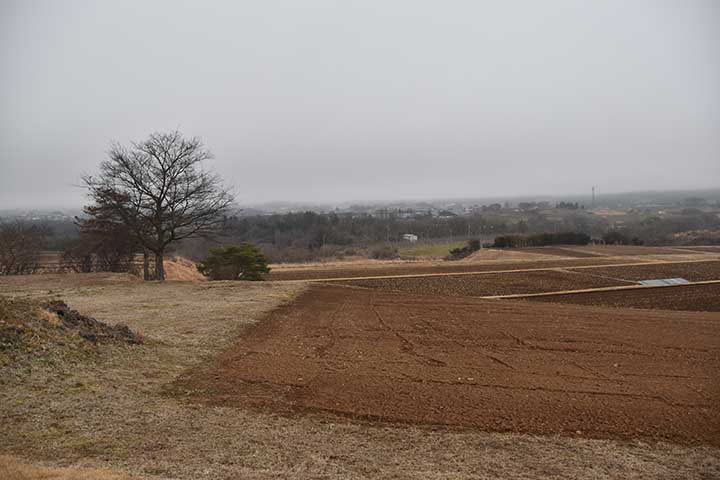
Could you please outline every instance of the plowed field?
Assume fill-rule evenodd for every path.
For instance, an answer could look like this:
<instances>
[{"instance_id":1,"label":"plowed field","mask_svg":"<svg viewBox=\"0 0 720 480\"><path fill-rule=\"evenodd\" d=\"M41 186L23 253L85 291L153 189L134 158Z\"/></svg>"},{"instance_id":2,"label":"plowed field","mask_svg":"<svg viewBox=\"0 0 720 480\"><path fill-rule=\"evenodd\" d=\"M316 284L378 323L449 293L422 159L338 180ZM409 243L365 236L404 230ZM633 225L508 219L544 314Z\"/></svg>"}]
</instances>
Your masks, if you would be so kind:
<instances>
[{"instance_id":1,"label":"plowed field","mask_svg":"<svg viewBox=\"0 0 720 480\"><path fill-rule=\"evenodd\" d=\"M720 261L666 264L572 269L559 271L548 270L498 273L478 273L478 275L397 277L345 280L337 283L368 288L381 289L416 294L427 294L469 296L485 296L542 293L628 285L644 279L681 277L691 281L699 281L720 279ZM650 298L658 298L652 294Z\"/></svg>"},{"instance_id":2,"label":"plowed field","mask_svg":"<svg viewBox=\"0 0 720 480\"><path fill-rule=\"evenodd\" d=\"M368 288L396 291L415 294L452 295L463 296L485 296L536 293L626 285L629 283L612 279L579 273L546 270L514 273L492 273L473 275L415 277L403 278L384 278L349 280L341 282L342 284Z\"/></svg>"},{"instance_id":3,"label":"plowed field","mask_svg":"<svg viewBox=\"0 0 720 480\"><path fill-rule=\"evenodd\" d=\"M704 246L682 247L677 247L677 248L688 251L696 252L709 253L713 253L720 254L720 244L715 246Z\"/></svg>"},{"instance_id":4,"label":"plowed field","mask_svg":"<svg viewBox=\"0 0 720 480\"><path fill-rule=\"evenodd\" d=\"M587 245L585 246L568 246L567 248L576 251L600 255L617 256L628 255L632 256L653 255L667 255L682 254L682 251L669 247L656 247L625 245Z\"/></svg>"},{"instance_id":5,"label":"plowed field","mask_svg":"<svg viewBox=\"0 0 720 480\"><path fill-rule=\"evenodd\" d=\"M677 277L684 278L690 281L700 281L720 279L720 261L708 261L706 262L672 263L662 264L615 267L584 269L580 269L576 271L591 273L595 275L602 275L636 281L648 279L675 278Z\"/></svg>"},{"instance_id":6,"label":"plowed field","mask_svg":"<svg viewBox=\"0 0 720 480\"><path fill-rule=\"evenodd\" d=\"M352 278L372 276L417 275L452 273L466 273L492 271L526 269L568 267L590 265L605 265L623 263L638 263L642 260L630 258L624 259L597 257L599 258L586 258L549 260L525 262L480 263L448 262L440 264L415 263L381 264L374 266L357 266L347 267L339 266L332 268L296 268L271 271L267 278L269 280L305 280L339 278Z\"/></svg>"},{"instance_id":7,"label":"plowed field","mask_svg":"<svg viewBox=\"0 0 720 480\"><path fill-rule=\"evenodd\" d=\"M528 298L528 300L557 303L564 303L582 305L598 305L616 307L627 307L649 309L681 310L690 311L709 311L720 312L720 284L707 284L705 285L685 285L647 289L641 289L599 292L595 292L535 297ZM720 317L717 324L720 325Z\"/></svg>"},{"instance_id":8,"label":"plowed field","mask_svg":"<svg viewBox=\"0 0 720 480\"><path fill-rule=\"evenodd\" d=\"M720 444L720 332L717 314L602 308L582 306L400 294L336 286L314 285L296 301L272 312L266 319L248 330L217 359L193 369L176 383L178 392L213 406L235 406L285 414L311 413L318 416L460 427L486 430L596 437L666 439L686 443Z\"/></svg>"}]
</instances>

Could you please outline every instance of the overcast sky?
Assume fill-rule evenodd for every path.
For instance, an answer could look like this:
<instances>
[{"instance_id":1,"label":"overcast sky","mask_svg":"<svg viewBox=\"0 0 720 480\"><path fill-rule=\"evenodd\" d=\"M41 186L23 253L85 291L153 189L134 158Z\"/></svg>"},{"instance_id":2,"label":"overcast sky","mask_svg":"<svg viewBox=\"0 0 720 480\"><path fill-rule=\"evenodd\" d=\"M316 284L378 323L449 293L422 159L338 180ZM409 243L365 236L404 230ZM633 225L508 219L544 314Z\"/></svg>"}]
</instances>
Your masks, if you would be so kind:
<instances>
[{"instance_id":1,"label":"overcast sky","mask_svg":"<svg viewBox=\"0 0 720 480\"><path fill-rule=\"evenodd\" d=\"M200 136L217 158L210 163L235 189L239 202L248 204L275 200L332 201L572 193L588 191L594 183L602 191L720 187L720 0L436 1L403 0L321 1L69 1L0 0L0 208L81 205L84 192L76 186L82 173L93 173L112 141L142 140L150 131L179 129L188 136Z\"/></svg>"}]
</instances>

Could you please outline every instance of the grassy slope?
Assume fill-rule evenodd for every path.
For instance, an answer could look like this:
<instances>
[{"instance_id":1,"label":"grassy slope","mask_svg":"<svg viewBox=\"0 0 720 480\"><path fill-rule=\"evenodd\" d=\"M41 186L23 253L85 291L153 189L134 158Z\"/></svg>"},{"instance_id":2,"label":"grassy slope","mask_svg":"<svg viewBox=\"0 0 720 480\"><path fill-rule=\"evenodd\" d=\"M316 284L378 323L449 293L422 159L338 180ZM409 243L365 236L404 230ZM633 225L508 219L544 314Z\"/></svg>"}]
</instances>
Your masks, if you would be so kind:
<instances>
[{"instance_id":1,"label":"grassy slope","mask_svg":"<svg viewBox=\"0 0 720 480\"><path fill-rule=\"evenodd\" d=\"M434 257L441 258L447 256L451 249L463 247L466 243L465 241L459 241L457 242L431 243L408 244L398 248L400 256L409 257Z\"/></svg>"},{"instance_id":2,"label":"grassy slope","mask_svg":"<svg viewBox=\"0 0 720 480\"><path fill-rule=\"evenodd\" d=\"M59 466L76 465L118 469L137 475L165 478L234 478L257 479L284 478L427 478L431 479L480 478L709 478L720 475L720 452L713 448L500 434L471 431L435 430L405 426L378 426L320 421L311 417L287 418L230 408L208 408L168 395L168 387L181 372L214 355L234 340L242 326L252 323L272 307L293 297L304 287L294 284L170 283L163 285L125 281L117 284L111 276L78 276L60 280L57 276L0 280L0 292L16 295L59 295L81 312L109 322L124 322L150 339L145 345L112 345L101 348L93 361L65 366L38 366L0 378L0 452Z\"/></svg>"}]
</instances>

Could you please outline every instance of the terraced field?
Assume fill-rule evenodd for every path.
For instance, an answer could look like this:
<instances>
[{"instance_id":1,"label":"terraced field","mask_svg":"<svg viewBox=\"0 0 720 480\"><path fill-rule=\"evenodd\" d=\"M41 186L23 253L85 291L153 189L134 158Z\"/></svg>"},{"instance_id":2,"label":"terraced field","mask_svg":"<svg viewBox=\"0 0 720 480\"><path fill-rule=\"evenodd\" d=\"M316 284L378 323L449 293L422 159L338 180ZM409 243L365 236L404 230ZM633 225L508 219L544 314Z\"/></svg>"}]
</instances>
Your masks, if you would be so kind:
<instances>
[{"instance_id":1,"label":"terraced field","mask_svg":"<svg viewBox=\"0 0 720 480\"><path fill-rule=\"evenodd\" d=\"M637 263L653 263L704 260L720 260L720 250L696 250L654 247L622 246L599 246L568 246L515 249L485 249L465 260L452 262L428 261L367 261L363 263L338 262L331 265L282 265L274 267L267 279L276 281L291 280L312 280L410 275L423 275L486 272L488 271L610 265Z\"/></svg>"},{"instance_id":2,"label":"terraced field","mask_svg":"<svg viewBox=\"0 0 720 480\"><path fill-rule=\"evenodd\" d=\"M658 309L688 311L697 311L720 312L720 284L706 284L704 285L683 285L659 288L580 293L571 294L530 297L526 299L539 302L562 303L580 305L587 305L649 309Z\"/></svg>"},{"instance_id":3,"label":"terraced field","mask_svg":"<svg viewBox=\"0 0 720 480\"><path fill-rule=\"evenodd\" d=\"M491 273L472 275L444 276L431 276L400 278L384 278L349 280L335 283L360 287L426 295L483 296L549 292L567 290L607 287L629 284L618 280L568 271L544 270L512 273Z\"/></svg>"},{"instance_id":4,"label":"terraced field","mask_svg":"<svg viewBox=\"0 0 720 480\"><path fill-rule=\"evenodd\" d=\"M715 253L720 254L720 245L713 246L702 246L680 247L676 247L682 250L696 252L711 253Z\"/></svg>"},{"instance_id":5,"label":"terraced field","mask_svg":"<svg viewBox=\"0 0 720 480\"><path fill-rule=\"evenodd\" d=\"M417 294L463 296L486 296L527 294L611 287L627 285L636 285L637 281L645 279L682 277L690 281L720 280L720 261L690 262L646 265L630 265L614 267L594 267L590 268L570 267L559 269L435 276L393 277L341 280L332 282L344 285Z\"/></svg>"},{"instance_id":6,"label":"terraced field","mask_svg":"<svg viewBox=\"0 0 720 480\"><path fill-rule=\"evenodd\" d=\"M513 262L472 263L468 262L447 262L431 264L419 262L415 263L409 262L404 263L351 266L339 266L331 268L297 268L271 271L267 279L273 281L298 280L314 280L409 275L423 275L484 272L493 271L503 271L523 269L557 268L594 265L609 265L621 263L640 263L644 261L634 258L599 258L581 258L535 261Z\"/></svg>"},{"instance_id":7,"label":"terraced field","mask_svg":"<svg viewBox=\"0 0 720 480\"><path fill-rule=\"evenodd\" d=\"M705 262L670 263L663 264L597 268L575 271L591 272L592 274L619 277L628 280L638 281L647 279L670 278L684 278L690 281L699 281L720 279L720 261L709 261Z\"/></svg>"},{"instance_id":8,"label":"terraced field","mask_svg":"<svg viewBox=\"0 0 720 480\"><path fill-rule=\"evenodd\" d=\"M628 255L633 256L656 255L667 255L682 254L682 251L671 247L656 247L625 245L587 245L585 246L571 246L565 247L574 251L604 256L609 256Z\"/></svg>"}]
</instances>

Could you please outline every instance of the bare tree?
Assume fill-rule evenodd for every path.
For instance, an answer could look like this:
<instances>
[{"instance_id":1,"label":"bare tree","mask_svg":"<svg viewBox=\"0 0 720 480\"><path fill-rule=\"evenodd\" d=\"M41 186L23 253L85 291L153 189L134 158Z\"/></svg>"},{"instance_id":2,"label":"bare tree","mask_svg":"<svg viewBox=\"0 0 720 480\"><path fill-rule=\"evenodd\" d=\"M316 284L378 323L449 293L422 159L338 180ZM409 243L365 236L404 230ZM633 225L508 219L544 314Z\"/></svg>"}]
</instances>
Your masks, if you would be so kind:
<instances>
[{"instance_id":1,"label":"bare tree","mask_svg":"<svg viewBox=\"0 0 720 480\"><path fill-rule=\"evenodd\" d=\"M141 246L155 255L155 279L165 280L164 257L169 245L186 238L210 236L221 226L233 201L232 194L223 187L220 177L203 169L203 162L213 157L198 138L185 139L179 131L169 133L154 133L146 140L126 148L119 144L114 144L108 153L109 159L101 163L99 175L82 177L96 205L111 209L113 221L121 222L135 237ZM92 209L86 209L86 213L92 216Z\"/></svg>"},{"instance_id":2,"label":"bare tree","mask_svg":"<svg viewBox=\"0 0 720 480\"><path fill-rule=\"evenodd\" d=\"M46 227L39 225L30 225L19 221L0 223L0 275L13 275L34 273L39 267L39 258L45 243L46 238L50 232Z\"/></svg>"}]
</instances>

